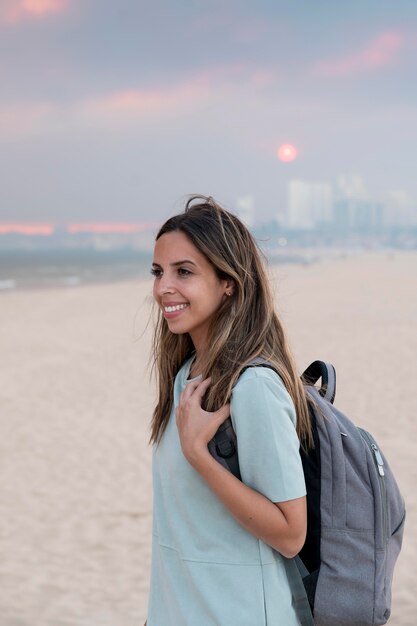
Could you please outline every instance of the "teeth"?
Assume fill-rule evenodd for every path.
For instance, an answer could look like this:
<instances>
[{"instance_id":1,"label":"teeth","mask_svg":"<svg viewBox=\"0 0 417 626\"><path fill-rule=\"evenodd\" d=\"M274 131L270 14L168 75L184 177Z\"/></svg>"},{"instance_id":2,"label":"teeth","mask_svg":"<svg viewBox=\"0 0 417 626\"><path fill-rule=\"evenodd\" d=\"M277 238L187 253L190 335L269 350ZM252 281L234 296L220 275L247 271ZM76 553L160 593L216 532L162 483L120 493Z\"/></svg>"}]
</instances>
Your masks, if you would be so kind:
<instances>
[{"instance_id":1,"label":"teeth","mask_svg":"<svg viewBox=\"0 0 417 626\"><path fill-rule=\"evenodd\" d=\"M188 305L189 304L179 304L181 305L169 306L164 307L165 312L172 312L181 310L185 309Z\"/></svg>"}]
</instances>

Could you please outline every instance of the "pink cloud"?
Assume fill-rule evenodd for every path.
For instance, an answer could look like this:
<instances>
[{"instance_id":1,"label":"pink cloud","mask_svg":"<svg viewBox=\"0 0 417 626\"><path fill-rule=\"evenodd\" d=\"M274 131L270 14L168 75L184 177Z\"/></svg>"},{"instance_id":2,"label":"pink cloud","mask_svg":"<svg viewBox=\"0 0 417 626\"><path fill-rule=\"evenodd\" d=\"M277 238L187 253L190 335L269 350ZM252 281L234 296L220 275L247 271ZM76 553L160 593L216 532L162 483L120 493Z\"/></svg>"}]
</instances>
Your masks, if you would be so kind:
<instances>
[{"instance_id":1,"label":"pink cloud","mask_svg":"<svg viewBox=\"0 0 417 626\"><path fill-rule=\"evenodd\" d=\"M107 128L147 122L151 120L173 114L189 115L201 102L222 100L240 89L263 90L276 82L277 76L275 71L261 69L254 65L241 63L211 65L180 83L149 88L135 88L113 91L98 95L92 95L67 103L56 103L52 101L26 102L16 102L6 105L0 106L0 135L20 135L37 134L64 128L91 127L103 126Z\"/></svg>"},{"instance_id":2,"label":"pink cloud","mask_svg":"<svg viewBox=\"0 0 417 626\"><path fill-rule=\"evenodd\" d=\"M30 19L39 19L50 14L63 12L67 8L68 0L5 0L5 4L0 11L0 21L10 24L15 24L22 21Z\"/></svg>"},{"instance_id":3,"label":"pink cloud","mask_svg":"<svg viewBox=\"0 0 417 626\"><path fill-rule=\"evenodd\" d=\"M270 72L259 70L241 63L224 64L214 65L203 70L181 83L152 88L119 90L98 97L88 98L79 104L79 109L86 114L111 116L120 114L129 115L146 115L183 108L187 108L206 98L215 98L220 94L233 88L237 85L248 84L262 86L272 81L272 76Z\"/></svg>"},{"instance_id":4,"label":"pink cloud","mask_svg":"<svg viewBox=\"0 0 417 626\"><path fill-rule=\"evenodd\" d=\"M21 135L38 127L53 113L53 106L46 102L35 102L31 103L14 103L10 105L4 105L0 107L0 134L16 134Z\"/></svg>"},{"instance_id":5,"label":"pink cloud","mask_svg":"<svg viewBox=\"0 0 417 626\"><path fill-rule=\"evenodd\" d=\"M67 230L70 234L87 233L106 234L110 233L119 234L133 234L138 233L155 228L158 224L148 223L112 223L72 223L67 226Z\"/></svg>"},{"instance_id":6,"label":"pink cloud","mask_svg":"<svg viewBox=\"0 0 417 626\"><path fill-rule=\"evenodd\" d=\"M204 86L190 83L170 87L145 89L129 89L112 92L96 97L88 98L74 105L75 113L92 118L119 118L127 121L133 117L143 117L190 105L203 96Z\"/></svg>"},{"instance_id":7,"label":"pink cloud","mask_svg":"<svg viewBox=\"0 0 417 626\"><path fill-rule=\"evenodd\" d=\"M71 223L66 225L66 229L69 234L87 233L94 234L119 234L126 235L139 233L157 228L160 224L151 222L133 223L120 222L120 223L109 222L99 223ZM17 234L31 236L50 236L54 234L57 228L56 224L49 223L19 222L0 222L0 235L4 235Z\"/></svg>"},{"instance_id":8,"label":"pink cloud","mask_svg":"<svg viewBox=\"0 0 417 626\"><path fill-rule=\"evenodd\" d=\"M93 96L67 103L56 103L52 101L18 102L0 105L0 136L24 136L52 131L64 128L88 127L121 125L127 125L141 121L146 121L153 117L181 109L185 110L188 106L193 106L197 100L203 96L204 87L195 85L181 85L176 87L155 89L130 89L111 92L98 96Z\"/></svg>"},{"instance_id":9,"label":"pink cloud","mask_svg":"<svg viewBox=\"0 0 417 626\"><path fill-rule=\"evenodd\" d=\"M0 235L9 234L21 234L31 236L36 236L40 235L45 236L50 236L54 233L55 229L55 225L48 223L0 223Z\"/></svg>"},{"instance_id":10,"label":"pink cloud","mask_svg":"<svg viewBox=\"0 0 417 626\"><path fill-rule=\"evenodd\" d=\"M387 31L379 35L367 46L361 50L352 53L340 58L323 60L317 63L313 69L314 75L329 76L343 76L375 70L389 66L394 60L404 43L404 37L401 33L393 31Z\"/></svg>"},{"instance_id":11,"label":"pink cloud","mask_svg":"<svg viewBox=\"0 0 417 626\"><path fill-rule=\"evenodd\" d=\"M116 91L101 96L86 99L81 106L87 111L93 111L111 114L121 112L136 112L159 109L174 103L185 96L184 89L179 88L167 89L131 89Z\"/></svg>"}]
</instances>

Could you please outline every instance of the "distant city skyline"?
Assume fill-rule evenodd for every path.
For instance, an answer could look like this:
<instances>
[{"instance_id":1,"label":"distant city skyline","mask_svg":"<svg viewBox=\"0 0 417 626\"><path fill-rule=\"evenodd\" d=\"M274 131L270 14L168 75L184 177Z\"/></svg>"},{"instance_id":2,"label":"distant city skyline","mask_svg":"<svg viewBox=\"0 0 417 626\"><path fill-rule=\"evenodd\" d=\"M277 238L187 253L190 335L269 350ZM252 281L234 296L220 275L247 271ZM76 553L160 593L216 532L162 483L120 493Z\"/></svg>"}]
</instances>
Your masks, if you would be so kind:
<instances>
[{"instance_id":1,"label":"distant city skyline","mask_svg":"<svg viewBox=\"0 0 417 626\"><path fill-rule=\"evenodd\" d=\"M136 223L160 221L182 209L186 197L193 192L211 195L230 209L253 210L257 221L267 221L287 209L287 187L291 180L334 182L341 172L362 177L372 198L385 203L387 194L400 211L408 197L417 198L417 35L417 8L416 1L356 0L346 3L300 1L208 0L204 3L91 0L2 0L0 11L1 60L0 127L0 221L57 223L116 222ZM287 151L278 156L278 148L287 145L295 146L296 158Z\"/></svg>"},{"instance_id":2,"label":"distant city skyline","mask_svg":"<svg viewBox=\"0 0 417 626\"><path fill-rule=\"evenodd\" d=\"M353 229L362 227L376 233L382 230L399 227L417 227L417 201L401 190L391 191L385 195L383 200L378 200L370 196L361 177L340 175L335 184L325 181L294 179L289 181L287 189L287 201L283 209L278 210L272 219L285 230L313 230L324 227L348 234ZM63 235L69 236L74 235L134 235L151 231L156 232L162 222L134 222L112 221L52 223L48 222L0 221L0 237L17 235L45 237ZM251 228L261 226L266 222L257 218L254 196L248 195L237 198L232 210Z\"/></svg>"},{"instance_id":3,"label":"distant city skyline","mask_svg":"<svg viewBox=\"0 0 417 626\"><path fill-rule=\"evenodd\" d=\"M367 225L377 228L417 226L417 199L412 197L404 190L388 190L379 198L372 198L362 177L357 174L339 174L335 181L294 179L288 180L286 202L271 216L260 220L256 208L255 197L250 194L236 198L230 209L239 215L248 226L253 227L271 219L276 220L278 224L287 229L314 229L321 226L339 223L339 229L351 227L356 222L365 224L367 219L372 221ZM0 237L4 235L51 236L65 231L67 235L78 234L108 234L131 235L151 230L156 231L162 221L133 222L121 221L88 221L72 222L16 221L0 221ZM360 217L361 212L369 215Z\"/></svg>"},{"instance_id":4,"label":"distant city skyline","mask_svg":"<svg viewBox=\"0 0 417 626\"><path fill-rule=\"evenodd\" d=\"M286 208L279 217L281 224L290 228L305 228L310 229L331 226L339 231L356 229L368 229L374 232L392 227L417 227L417 199L413 198L403 190L389 190L379 198L373 197L368 191L365 183L360 175L348 175L344 174L338 176L333 184L327 181L308 181L300 179L291 180L288 185L288 192Z\"/></svg>"}]
</instances>

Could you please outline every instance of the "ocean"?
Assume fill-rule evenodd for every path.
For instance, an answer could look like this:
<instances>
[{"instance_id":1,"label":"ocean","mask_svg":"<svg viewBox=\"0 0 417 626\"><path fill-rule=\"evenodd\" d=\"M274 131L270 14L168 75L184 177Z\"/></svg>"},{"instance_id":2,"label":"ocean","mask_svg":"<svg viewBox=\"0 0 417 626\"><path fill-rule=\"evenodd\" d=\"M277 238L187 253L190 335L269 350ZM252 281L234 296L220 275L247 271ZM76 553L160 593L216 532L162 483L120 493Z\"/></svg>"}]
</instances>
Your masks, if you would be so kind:
<instances>
[{"instance_id":1,"label":"ocean","mask_svg":"<svg viewBox=\"0 0 417 626\"><path fill-rule=\"evenodd\" d=\"M117 282L129 279L143 279L149 276L152 257L151 252L139 251L130 248L109 250L81 249L54 249L16 249L0 250L0 292L14 291L18 289L69 288L92 284Z\"/></svg>"}]
</instances>

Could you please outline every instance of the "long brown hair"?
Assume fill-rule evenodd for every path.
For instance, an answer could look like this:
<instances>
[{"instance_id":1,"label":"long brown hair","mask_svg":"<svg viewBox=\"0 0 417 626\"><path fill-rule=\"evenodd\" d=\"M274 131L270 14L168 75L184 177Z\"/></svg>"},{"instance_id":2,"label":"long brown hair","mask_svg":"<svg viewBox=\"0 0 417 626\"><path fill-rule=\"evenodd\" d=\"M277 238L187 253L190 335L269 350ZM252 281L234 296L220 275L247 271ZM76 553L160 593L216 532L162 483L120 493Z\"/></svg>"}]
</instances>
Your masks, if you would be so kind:
<instances>
[{"instance_id":1,"label":"long brown hair","mask_svg":"<svg viewBox=\"0 0 417 626\"><path fill-rule=\"evenodd\" d=\"M288 345L284 330L276 312L272 294L260 251L246 226L234 215L224 209L210 197L195 195L188 200L184 212L168 219L158 232L156 240L166 233L182 231L212 265L219 278L231 280L234 287L232 296L225 299L214 316L210 326L207 352L205 356L203 378L211 376L211 384L205 396L204 406L207 411L215 411L228 402L241 372L254 358L260 357L268 361L280 376L295 406L297 417L297 433L303 447L308 448L312 443L312 437L307 398ZM159 443L166 428L172 408L174 379L179 369L186 359L192 356L194 349L190 336L171 333L160 309L154 330L153 347L153 363L156 370L159 392L158 401L153 414L150 442Z\"/></svg>"}]
</instances>

